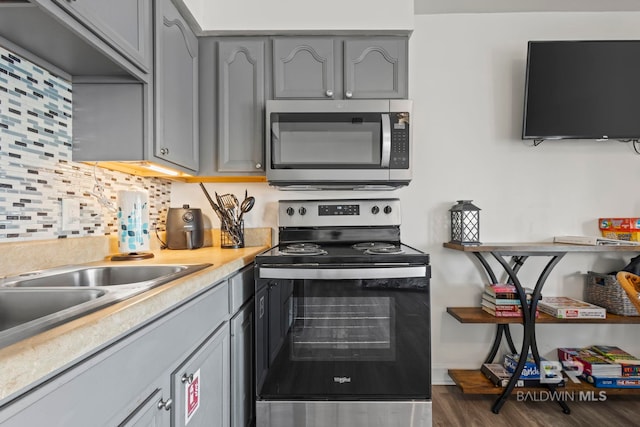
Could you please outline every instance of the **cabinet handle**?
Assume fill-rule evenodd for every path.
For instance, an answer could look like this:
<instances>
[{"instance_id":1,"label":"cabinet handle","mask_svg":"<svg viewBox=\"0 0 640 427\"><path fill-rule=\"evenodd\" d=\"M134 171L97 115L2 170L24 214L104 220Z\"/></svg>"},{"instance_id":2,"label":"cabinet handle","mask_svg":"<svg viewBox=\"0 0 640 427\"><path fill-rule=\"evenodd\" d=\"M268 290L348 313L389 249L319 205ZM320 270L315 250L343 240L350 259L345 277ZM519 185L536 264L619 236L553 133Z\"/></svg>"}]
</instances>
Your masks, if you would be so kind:
<instances>
[{"instance_id":1,"label":"cabinet handle","mask_svg":"<svg viewBox=\"0 0 640 427\"><path fill-rule=\"evenodd\" d=\"M330 89L326 91L326 96L329 97L333 97L334 93L332 89L331 91Z\"/></svg>"},{"instance_id":2,"label":"cabinet handle","mask_svg":"<svg viewBox=\"0 0 640 427\"><path fill-rule=\"evenodd\" d=\"M353 96L353 95L352 91L346 91L345 93L345 97L348 98L352 98Z\"/></svg>"},{"instance_id":3,"label":"cabinet handle","mask_svg":"<svg viewBox=\"0 0 640 427\"><path fill-rule=\"evenodd\" d=\"M181 382L183 383L187 383L191 384L193 381L193 374L187 375L185 372L181 378Z\"/></svg>"},{"instance_id":4,"label":"cabinet handle","mask_svg":"<svg viewBox=\"0 0 640 427\"><path fill-rule=\"evenodd\" d=\"M166 155L169 154L169 149L167 148L162 148L161 147L160 152L162 155Z\"/></svg>"},{"instance_id":5,"label":"cabinet handle","mask_svg":"<svg viewBox=\"0 0 640 427\"><path fill-rule=\"evenodd\" d=\"M260 163L256 163L255 167L256 169L260 169L262 168L262 164Z\"/></svg>"},{"instance_id":6,"label":"cabinet handle","mask_svg":"<svg viewBox=\"0 0 640 427\"><path fill-rule=\"evenodd\" d=\"M157 405L158 409L164 409L167 411L171 410L172 404L173 403L171 398L170 398L165 401L161 400L160 400Z\"/></svg>"}]
</instances>

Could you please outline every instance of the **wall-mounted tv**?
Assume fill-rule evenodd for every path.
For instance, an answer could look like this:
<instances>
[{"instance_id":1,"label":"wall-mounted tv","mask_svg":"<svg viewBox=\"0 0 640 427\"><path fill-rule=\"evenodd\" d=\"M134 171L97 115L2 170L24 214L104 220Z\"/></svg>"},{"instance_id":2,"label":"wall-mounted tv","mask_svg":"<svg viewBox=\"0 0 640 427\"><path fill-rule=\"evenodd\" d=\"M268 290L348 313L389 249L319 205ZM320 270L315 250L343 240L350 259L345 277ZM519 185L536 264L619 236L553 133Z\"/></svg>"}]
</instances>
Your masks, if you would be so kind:
<instances>
[{"instance_id":1,"label":"wall-mounted tv","mask_svg":"<svg viewBox=\"0 0 640 427\"><path fill-rule=\"evenodd\" d=\"M532 41L528 43L523 129L522 138L538 140L561 139L640 139L640 40L605 40L601 41Z\"/></svg>"}]
</instances>

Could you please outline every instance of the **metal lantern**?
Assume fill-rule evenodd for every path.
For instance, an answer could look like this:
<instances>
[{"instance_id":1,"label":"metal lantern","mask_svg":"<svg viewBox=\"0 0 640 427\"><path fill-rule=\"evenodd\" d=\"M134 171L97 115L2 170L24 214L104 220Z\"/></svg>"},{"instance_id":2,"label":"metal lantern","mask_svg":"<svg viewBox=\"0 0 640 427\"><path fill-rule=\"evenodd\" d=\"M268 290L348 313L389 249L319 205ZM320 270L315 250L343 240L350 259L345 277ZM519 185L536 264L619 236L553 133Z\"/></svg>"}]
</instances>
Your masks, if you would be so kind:
<instances>
[{"instance_id":1,"label":"metal lantern","mask_svg":"<svg viewBox=\"0 0 640 427\"><path fill-rule=\"evenodd\" d=\"M471 203L473 200L458 200L456 204L450 209L451 221L451 243L456 243L464 245L479 245L479 213L480 209Z\"/></svg>"}]
</instances>

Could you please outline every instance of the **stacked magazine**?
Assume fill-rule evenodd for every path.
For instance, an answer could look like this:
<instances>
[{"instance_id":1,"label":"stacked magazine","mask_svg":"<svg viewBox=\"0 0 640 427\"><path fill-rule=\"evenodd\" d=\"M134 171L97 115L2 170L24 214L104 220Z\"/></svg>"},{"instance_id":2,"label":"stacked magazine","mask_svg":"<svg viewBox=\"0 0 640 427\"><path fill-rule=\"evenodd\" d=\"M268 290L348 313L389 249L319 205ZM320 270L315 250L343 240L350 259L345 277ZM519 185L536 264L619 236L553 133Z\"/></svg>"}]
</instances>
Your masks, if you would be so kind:
<instances>
[{"instance_id":1,"label":"stacked magazine","mask_svg":"<svg viewBox=\"0 0 640 427\"><path fill-rule=\"evenodd\" d=\"M511 284L487 284L483 293L481 303L482 310L497 317L522 317L522 304L518 296L515 285ZM528 288L524 288L528 302L531 298L532 290ZM536 311L536 316L538 315L538 311Z\"/></svg>"},{"instance_id":2,"label":"stacked magazine","mask_svg":"<svg viewBox=\"0 0 640 427\"><path fill-rule=\"evenodd\" d=\"M580 369L580 378L592 384L596 387L607 388L640 388L640 360L624 350L616 346L598 345L582 348L558 348L558 357L561 362L566 361L578 362L573 369ZM565 369L570 368L565 365Z\"/></svg>"}]
</instances>

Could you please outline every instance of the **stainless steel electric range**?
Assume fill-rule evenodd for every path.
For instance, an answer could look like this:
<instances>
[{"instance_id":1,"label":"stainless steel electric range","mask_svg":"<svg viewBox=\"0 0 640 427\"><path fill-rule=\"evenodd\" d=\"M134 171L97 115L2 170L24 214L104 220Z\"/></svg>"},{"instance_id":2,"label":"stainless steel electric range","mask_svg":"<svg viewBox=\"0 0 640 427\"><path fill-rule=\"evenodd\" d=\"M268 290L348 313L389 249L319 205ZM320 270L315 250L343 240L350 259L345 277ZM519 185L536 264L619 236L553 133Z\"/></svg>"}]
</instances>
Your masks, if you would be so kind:
<instances>
[{"instance_id":1,"label":"stainless steel electric range","mask_svg":"<svg viewBox=\"0 0 640 427\"><path fill-rule=\"evenodd\" d=\"M256 257L256 427L422 427L431 425L431 397L429 255L400 242L400 203L398 199L350 199L346 200L285 200L279 202L279 245Z\"/></svg>"}]
</instances>

